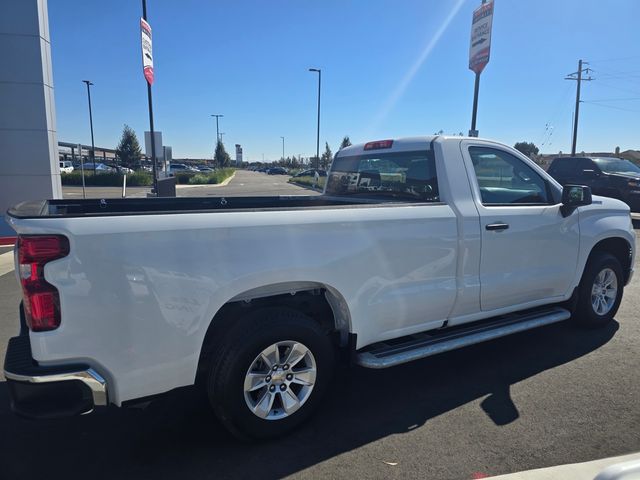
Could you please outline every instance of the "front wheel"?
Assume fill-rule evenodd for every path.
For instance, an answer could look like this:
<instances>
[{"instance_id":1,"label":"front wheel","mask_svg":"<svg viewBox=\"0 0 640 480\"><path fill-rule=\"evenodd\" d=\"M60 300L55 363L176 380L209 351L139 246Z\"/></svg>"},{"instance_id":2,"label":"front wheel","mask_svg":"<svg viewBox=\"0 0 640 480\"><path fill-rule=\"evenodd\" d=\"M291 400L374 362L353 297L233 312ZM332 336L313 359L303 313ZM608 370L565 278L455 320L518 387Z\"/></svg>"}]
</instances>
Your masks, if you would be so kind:
<instances>
[{"instance_id":1,"label":"front wheel","mask_svg":"<svg viewBox=\"0 0 640 480\"><path fill-rule=\"evenodd\" d=\"M624 281L622 268L617 258L609 253L596 251L592 254L586 267L579 288L577 308L573 315L575 320L579 325L587 327L596 327L603 326L610 322L616 314L622 299Z\"/></svg>"},{"instance_id":2,"label":"front wheel","mask_svg":"<svg viewBox=\"0 0 640 480\"><path fill-rule=\"evenodd\" d=\"M333 345L328 334L314 320L299 312L284 308L269 308L252 312L232 326L211 367L207 388L210 401L218 417L230 432L241 438L267 438L281 435L298 426L313 412L331 379L334 360Z\"/></svg>"}]
</instances>

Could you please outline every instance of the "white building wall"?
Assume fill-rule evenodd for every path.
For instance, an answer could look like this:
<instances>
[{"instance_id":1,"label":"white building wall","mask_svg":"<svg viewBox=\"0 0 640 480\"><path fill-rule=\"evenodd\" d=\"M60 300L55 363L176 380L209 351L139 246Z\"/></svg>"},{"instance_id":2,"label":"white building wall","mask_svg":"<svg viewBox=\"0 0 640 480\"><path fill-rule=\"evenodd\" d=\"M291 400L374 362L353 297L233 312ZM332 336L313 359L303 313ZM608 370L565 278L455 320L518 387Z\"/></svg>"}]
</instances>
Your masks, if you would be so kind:
<instances>
[{"instance_id":1,"label":"white building wall","mask_svg":"<svg viewBox=\"0 0 640 480\"><path fill-rule=\"evenodd\" d=\"M12 231L2 218L7 208L21 201L62 197L57 148L56 120L49 34L47 0L0 0L0 215L0 236L13 235Z\"/></svg>"}]
</instances>

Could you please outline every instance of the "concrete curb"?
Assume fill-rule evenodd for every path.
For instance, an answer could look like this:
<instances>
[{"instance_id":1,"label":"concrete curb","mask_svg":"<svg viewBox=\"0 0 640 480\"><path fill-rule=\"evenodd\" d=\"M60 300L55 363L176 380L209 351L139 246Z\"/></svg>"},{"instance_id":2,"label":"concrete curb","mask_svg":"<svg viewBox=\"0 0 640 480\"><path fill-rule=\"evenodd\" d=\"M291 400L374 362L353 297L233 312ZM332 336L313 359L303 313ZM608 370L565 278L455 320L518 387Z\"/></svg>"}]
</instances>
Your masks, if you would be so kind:
<instances>
[{"instance_id":1,"label":"concrete curb","mask_svg":"<svg viewBox=\"0 0 640 480\"><path fill-rule=\"evenodd\" d=\"M199 187L222 187L228 185L234 178L236 173L234 172L233 174L222 182L218 184L212 184L190 185L176 185L176 189L190 188Z\"/></svg>"},{"instance_id":2,"label":"concrete curb","mask_svg":"<svg viewBox=\"0 0 640 480\"><path fill-rule=\"evenodd\" d=\"M4 275L14 270L15 266L13 250L0 255L0 276Z\"/></svg>"}]
</instances>

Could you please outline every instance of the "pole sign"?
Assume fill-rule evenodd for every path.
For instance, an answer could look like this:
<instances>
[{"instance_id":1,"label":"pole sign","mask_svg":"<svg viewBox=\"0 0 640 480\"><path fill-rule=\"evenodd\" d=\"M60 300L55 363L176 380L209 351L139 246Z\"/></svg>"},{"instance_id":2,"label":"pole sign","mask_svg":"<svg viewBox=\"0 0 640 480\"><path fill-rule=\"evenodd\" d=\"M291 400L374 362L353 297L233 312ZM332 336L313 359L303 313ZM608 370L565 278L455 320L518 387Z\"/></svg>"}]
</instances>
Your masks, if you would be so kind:
<instances>
[{"instance_id":1,"label":"pole sign","mask_svg":"<svg viewBox=\"0 0 640 480\"><path fill-rule=\"evenodd\" d=\"M243 150L241 145L236 143L235 147L236 151L236 166L240 167L241 165L242 167L243 157Z\"/></svg>"},{"instance_id":2,"label":"pole sign","mask_svg":"<svg viewBox=\"0 0 640 480\"><path fill-rule=\"evenodd\" d=\"M144 76L149 85L153 85L154 77L152 49L152 31L148 22L141 18L140 20L142 53L143 65L143 70Z\"/></svg>"},{"instance_id":3,"label":"pole sign","mask_svg":"<svg viewBox=\"0 0 640 480\"><path fill-rule=\"evenodd\" d=\"M469 69L479 75L488 63L490 56L491 33L492 27L492 20L494 8L494 2L492 0L484 3L473 12L471 35L469 55Z\"/></svg>"}]
</instances>

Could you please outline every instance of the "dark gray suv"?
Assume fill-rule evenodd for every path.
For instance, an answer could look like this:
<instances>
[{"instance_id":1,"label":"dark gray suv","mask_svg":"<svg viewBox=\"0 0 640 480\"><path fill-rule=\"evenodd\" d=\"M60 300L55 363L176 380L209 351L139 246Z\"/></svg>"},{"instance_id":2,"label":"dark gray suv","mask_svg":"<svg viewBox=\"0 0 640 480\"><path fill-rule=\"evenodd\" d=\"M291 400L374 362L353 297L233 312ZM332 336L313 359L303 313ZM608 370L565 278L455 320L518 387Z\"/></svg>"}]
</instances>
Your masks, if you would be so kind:
<instances>
[{"instance_id":1,"label":"dark gray suv","mask_svg":"<svg viewBox=\"0 0 640 480\"><path fill-rule=\"evenodd\" d=\"M629 160L611 157L560 157L553 160L547 172L562 185L571 184L586 185L590 187L593 194L619 199L628 204L633 212L640 212L640 167Z\"/></svg>"}]
</instances>

